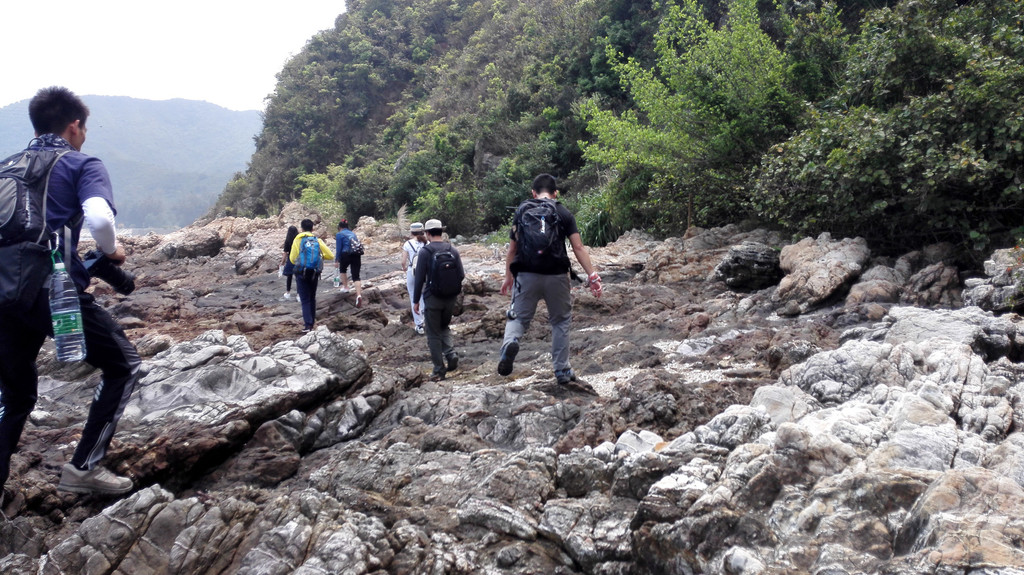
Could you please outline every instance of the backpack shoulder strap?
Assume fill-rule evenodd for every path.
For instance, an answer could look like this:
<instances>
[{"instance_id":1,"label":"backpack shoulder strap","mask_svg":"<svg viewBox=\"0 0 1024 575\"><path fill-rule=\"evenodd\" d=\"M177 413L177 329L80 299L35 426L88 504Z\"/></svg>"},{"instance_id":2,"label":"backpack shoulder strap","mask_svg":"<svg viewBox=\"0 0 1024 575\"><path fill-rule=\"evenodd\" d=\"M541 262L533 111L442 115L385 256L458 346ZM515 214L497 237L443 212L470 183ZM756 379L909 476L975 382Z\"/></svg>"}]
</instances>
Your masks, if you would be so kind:
<instances>
[{"instance_id":1,"label":"backpack shoulder strap","mask_svg":"<svg viewBox=\"0 0 1024 575\"><path fill-rule=\"evenodd\" d=\"M63 150L53 159L48 168L45 177L42 202L43 226L36 243L41 243L46 232L46 225L45 221L47 212L48 193L51 174L58 161L71 150ZM84 218L84 214L80 209L74 218L64 226L64 261L70 265L70 254L71 232L70 227L79 225Z\"/></svg>"}]
</instances>

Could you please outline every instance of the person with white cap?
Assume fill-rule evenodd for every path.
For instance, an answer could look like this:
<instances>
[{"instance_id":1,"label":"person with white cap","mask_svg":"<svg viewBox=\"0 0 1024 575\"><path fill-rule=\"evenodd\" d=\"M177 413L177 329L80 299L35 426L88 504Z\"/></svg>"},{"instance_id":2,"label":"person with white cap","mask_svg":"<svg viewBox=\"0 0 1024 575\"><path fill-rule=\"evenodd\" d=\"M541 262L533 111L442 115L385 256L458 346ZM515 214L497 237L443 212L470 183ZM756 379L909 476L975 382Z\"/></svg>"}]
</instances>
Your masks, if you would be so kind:
<instances>
[{"instance_id":1,"label":"person with white cap","mask_svg":"<svg viewBox=\"0 0 1024 575\"><path fill-rule=\"evenodd\" d=\"M415 278L414 274L416 258L420 250L427 242L423 222L413 222L410 227L410 237L402 246L403 251L401 264L406 276L407 289L410 301L416 333L422 336L425 332L423 315L416 306L417 301L413 299ZM424 307L421 299L420 308Z\"/></svg>"},{"instance_id":2,"label":"person with white cap","mask_svg":"<svg viewBox=\"0 0 1024 575\"><path fill-rule=\"evenodd\" d=\"M436 219L430 219L424 225L430 242L420 249L414 273L414 313L423 310L427 340L433 366L432 381L444 380L447 372L456 370L460 359L454 348L450 323L465 274L459 253L449 242L445 241L442 223ZM421 308L420 303L421 297L425 305Z\"/></svg>"}]
</instances>

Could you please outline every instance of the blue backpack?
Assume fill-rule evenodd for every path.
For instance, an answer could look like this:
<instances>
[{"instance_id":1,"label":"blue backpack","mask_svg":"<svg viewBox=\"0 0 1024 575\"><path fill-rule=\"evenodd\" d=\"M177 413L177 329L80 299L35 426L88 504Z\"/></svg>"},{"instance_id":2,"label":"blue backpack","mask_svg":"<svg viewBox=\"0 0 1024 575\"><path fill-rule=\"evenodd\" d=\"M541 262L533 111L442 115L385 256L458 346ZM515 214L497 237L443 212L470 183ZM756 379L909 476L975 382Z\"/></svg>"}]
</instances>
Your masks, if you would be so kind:
<instances>
[{"instance_id":1,"label":"blue backpack","mask_svg":"<svg viewBox=\"0 0 1024 575\"><path fill-rule=\"evenodd\" d=\"M311 235L302 237L300 242L298 258L294 270L295 274L308 278L319 275L322 271L323 267L323 259L320 248L319 239L315 236Z\"/></svg>"}]
</instances>

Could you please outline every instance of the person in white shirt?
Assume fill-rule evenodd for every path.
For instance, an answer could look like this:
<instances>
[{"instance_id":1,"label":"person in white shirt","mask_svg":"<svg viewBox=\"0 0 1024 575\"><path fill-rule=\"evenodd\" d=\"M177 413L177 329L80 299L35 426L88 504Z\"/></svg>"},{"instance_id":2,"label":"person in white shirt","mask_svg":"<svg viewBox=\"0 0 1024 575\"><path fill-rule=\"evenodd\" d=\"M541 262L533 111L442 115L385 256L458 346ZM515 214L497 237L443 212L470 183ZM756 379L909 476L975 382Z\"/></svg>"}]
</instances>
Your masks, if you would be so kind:
<instances>
[{"instance_id":1,"label":"person in white shirt","mask_svg":"<svg viewBox=\"0 0 1024 575\"><path fill-rule=\"evenodd\" d=\"M403 243L402 268L406 275L407 287L416 333L422 336L425 332L423 315L420 310L424 308L422 300L418 309L413 299L415 278L414 273L416 257L421 248L427 244L423 223L415 222L410 225L410 238Z\"/></svg>"}]
</instances>

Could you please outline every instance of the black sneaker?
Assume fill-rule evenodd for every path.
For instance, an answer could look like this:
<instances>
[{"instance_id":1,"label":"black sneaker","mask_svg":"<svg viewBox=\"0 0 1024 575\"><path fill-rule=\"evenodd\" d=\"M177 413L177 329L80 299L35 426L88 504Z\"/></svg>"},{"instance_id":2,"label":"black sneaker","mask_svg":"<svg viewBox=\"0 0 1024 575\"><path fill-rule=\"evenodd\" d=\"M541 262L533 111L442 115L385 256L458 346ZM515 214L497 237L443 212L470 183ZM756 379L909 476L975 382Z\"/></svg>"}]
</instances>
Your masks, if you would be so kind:
<instances>
[{"instance_id":1,"label":"black sneaker","mask_svg":"<svg viewBox=\"0 0 1024 575\"><path fill-rule=\"evenodd\" d=\"M576 381L577 377L571 368L560 370L555 371L556 380L558 384L563 385L570 383L568 382Z\"/></svg>"},{"instance_id":2,"label":"black sneaker","mask_svg":"<svg viewBox=\"0 0 1024 575\"><path fill-rule=\"evenodd\" d=\"M447 362L447 372L455 371L459 364L459 356L454 351L451 355L446 358Z\"/></svg>"},{"instance_id":3,"label":"black sneaker","mask_svg":"<svg viewBox=\"0 0 1024 575\"><path fill-rule=\"evenodd\" d=\"M502 347L501 354L498 364L498 375L507 376L513 371L514 361L519 349L518 341L514 340Z\"/></svg>"},{"instance_id":4,"label":"black sneaker","mask_svg":"<svg viewBox=\"0 0 1024 575\"><path fill-rule=\"evenodd\" d=\"M437 382L445 380L445 372L433 372L429 378L430 382Z\"/></svg>"}]
</instances>

